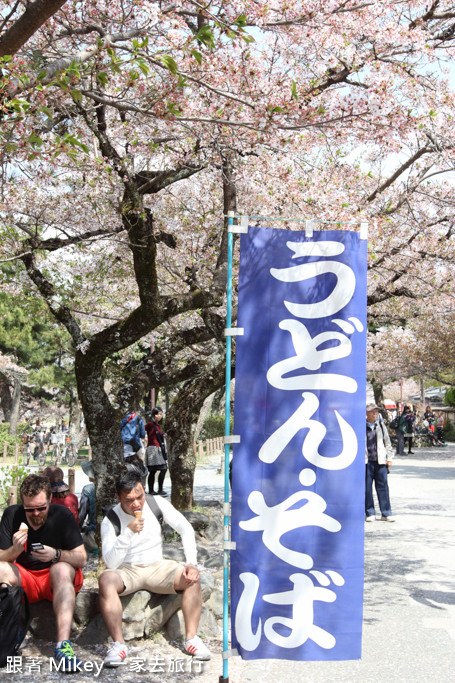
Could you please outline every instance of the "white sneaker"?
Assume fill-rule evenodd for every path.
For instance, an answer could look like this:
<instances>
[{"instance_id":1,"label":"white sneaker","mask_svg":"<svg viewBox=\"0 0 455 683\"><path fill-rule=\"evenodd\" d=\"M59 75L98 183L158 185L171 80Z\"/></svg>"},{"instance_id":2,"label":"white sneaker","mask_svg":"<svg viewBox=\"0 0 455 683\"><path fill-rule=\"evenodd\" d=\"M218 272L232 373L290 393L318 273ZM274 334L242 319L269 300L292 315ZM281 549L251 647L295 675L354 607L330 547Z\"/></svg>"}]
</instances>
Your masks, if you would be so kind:
<instances>
[{"instance_id":1,"label":"white sneaker","mask_svg":"<svg viewBox=\"0 0 455 683\"><path fill-rule=\"evenodd\" d=\"M392 516L381 516L381 521L391 522L395 522L396 520L396 518Z\"/></svg>"},{"instance_id":2,"label":"white sneaker","mask_svg":"<svg viewBox=\"0 0 455 683\"><path fill-rule=\"evenodd\" d=\"M125 661L128 655L128 649L125 643L122 643L117 641L110 645L107 655L105 658L103 663L105 667L110 668L115 668L125 663Z\"/></svg>"},{"instance_id":3,"label":"white sneaker","mask_svg":"<svg viewBox=\"0 0 455 683\"><path fill-rule=\"evenodd\" d=\"M192 656L197 660L207 661L211 659L211 654L207 647L206 647L198 635L197 635L192 638L187 640L184 646L184 651Z\"/></svg>"},{"instance_id":4,"label":"white sneaker","mask_svg":"<svg viewBox=\"0 0 455 683\"><path fill-rule=\"evenodd\" d=\"M368 522L373 522L377 519L376 518L373 514L372 516L367 516L365 521Z\"/></svg>"}]
</instances>

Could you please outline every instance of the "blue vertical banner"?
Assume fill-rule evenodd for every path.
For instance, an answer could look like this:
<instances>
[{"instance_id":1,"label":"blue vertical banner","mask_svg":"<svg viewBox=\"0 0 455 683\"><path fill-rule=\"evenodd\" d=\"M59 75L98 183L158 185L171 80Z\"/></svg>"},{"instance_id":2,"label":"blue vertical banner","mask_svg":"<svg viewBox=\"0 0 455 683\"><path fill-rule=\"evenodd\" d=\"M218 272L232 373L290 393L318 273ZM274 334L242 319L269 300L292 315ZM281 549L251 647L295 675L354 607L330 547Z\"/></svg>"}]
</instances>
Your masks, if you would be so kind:
<instances>
[{"instance_id":1,"label":"blue vertical banner","mask_svg":"<svg viewBox=\"0 0 455 683\"><path fill-rule=\"evenodd\" d=\"M244 659L337 660L360 659L363 604L366 357L366 289L367 243L356 231L319 231L307 238L304 232L252 227L241 238L237 327L244 328L244 335L237 337L234 432L241 440L233 449L231 536L237 547L231 551L231 605L232 645Z\"/></svg>"}]
</instances>

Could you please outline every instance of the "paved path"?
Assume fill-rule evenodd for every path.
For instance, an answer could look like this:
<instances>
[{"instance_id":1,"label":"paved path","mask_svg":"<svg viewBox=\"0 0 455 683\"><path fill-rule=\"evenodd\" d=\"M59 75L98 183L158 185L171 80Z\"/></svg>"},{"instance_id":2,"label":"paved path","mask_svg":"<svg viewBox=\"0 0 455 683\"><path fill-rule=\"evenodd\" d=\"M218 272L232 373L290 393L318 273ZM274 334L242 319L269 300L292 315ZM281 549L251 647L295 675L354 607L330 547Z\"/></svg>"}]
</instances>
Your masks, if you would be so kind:
<instances>
[{"instance_id":1,"label":"paved path","mask_svg":"<svg viewBox=\"0 0 455 683\"><path fill-rule=\"evenodd\" d=\"M396 457L389 480L393 513L398 520L394 523L377 522L366 524L365 553L365 591L362 659L358 661L301 663L273 660L250 662L243 667L240 677L235 676L236 663L233 659L231 680L241 683L249 681L304 681L308 683L430 683L454 683L455 677L455 443L446 448L419 448L414 456Z\"/></svg>"}]
</instances>

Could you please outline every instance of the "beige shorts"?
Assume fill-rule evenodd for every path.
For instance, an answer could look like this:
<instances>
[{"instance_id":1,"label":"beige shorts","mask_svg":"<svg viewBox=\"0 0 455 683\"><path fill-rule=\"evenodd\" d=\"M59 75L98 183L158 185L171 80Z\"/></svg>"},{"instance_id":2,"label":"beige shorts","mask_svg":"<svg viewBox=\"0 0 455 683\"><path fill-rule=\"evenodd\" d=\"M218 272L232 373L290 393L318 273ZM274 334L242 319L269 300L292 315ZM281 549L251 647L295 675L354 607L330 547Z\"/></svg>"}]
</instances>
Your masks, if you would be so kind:
<instances>
[{"instance_id":1,"label":"beige shorts","mask_svg":"<svg viewBox=\"0 0 455 683\"><path fill-rule=\"evenodd\" d=\"M150 565L144 566L138 566L124 563L114 570L109 569L105 571L115 571L121 578L126 589L119 595L124 596L140 590L146 590L160 594L175 594L174 583L176 578L183 569L182 565L173 560L160 560Z\"/></svg>"}]
</instances>

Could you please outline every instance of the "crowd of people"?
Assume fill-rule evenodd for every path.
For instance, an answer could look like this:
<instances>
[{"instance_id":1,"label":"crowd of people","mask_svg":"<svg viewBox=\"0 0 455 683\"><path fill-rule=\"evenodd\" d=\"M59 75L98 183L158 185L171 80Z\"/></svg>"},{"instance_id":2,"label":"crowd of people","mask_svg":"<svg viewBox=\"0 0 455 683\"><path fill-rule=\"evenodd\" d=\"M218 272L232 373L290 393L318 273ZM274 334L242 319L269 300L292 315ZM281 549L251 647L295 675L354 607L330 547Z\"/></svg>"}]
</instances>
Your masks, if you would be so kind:
<instances>
[{"instance_id":1,"label":"crowd of people","mask_svg":"<svg viewBox=\"0 0 455 683\"><path fill-rule=\"evenodd\" d=\"M106 568L99 577L99 606L111 640L103 665L114 668L124 664L128 656L128 648L123 638L121 597L144 589L159 594L182 594L181 607L185 625L184 652L197 660L208 660L212 655L197 633L202 607L202 598L194 530L185 517L167 500L163 485L167 467L165 436L160 425L163 415L162 408L153 408L151 421L146 424L138 414L132 412L121 421L125 468L116 479L113 499L117 503L106 511L100 528L102 555ZM82 670L82 663L74 653L70 633L76 597L83 583L82 570L87 561L87 552L97 552L94 470L89 460L81 464L89 480L82 490L80 500L70 491L60 467L48 467L40 474L29 474L20 485L20 503L5 508L0 524L0 582L22 587L30 603L46 600L52 602L57 628L57 641L53 657L60 671L72 673ZM166 522L181 536L186 563L163 559L161 523ZM145 490L148 477L149 495ZM155 491L155 475L159 478Z\"/></svg>"}]
</instances>

